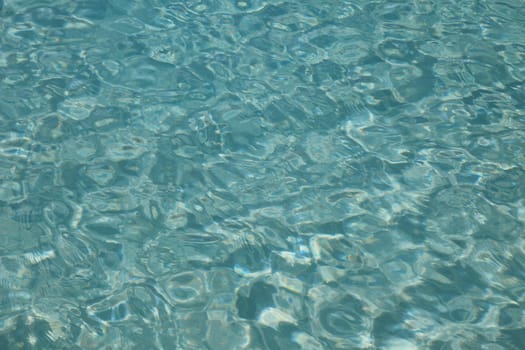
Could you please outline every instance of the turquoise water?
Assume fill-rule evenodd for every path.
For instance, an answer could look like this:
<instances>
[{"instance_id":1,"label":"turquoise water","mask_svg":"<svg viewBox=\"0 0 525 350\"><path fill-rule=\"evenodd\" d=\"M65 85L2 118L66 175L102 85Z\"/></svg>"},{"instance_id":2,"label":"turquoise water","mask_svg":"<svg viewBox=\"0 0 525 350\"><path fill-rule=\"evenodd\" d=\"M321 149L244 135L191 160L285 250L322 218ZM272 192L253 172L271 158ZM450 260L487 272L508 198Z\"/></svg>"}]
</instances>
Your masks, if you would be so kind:
<instances>
[{"instance_id":1,"label":"turquoise water","mask_svg":"<svg viewBox=\"0 0 525 350\"><path fill-rule=\"evenodd\" d=\"M252 350L383 349L388 350L525 349L525 4L522 0L436 1L315 1L21 0L0 0L0 349L103 349Z\"/></svg>"}]
</instances>

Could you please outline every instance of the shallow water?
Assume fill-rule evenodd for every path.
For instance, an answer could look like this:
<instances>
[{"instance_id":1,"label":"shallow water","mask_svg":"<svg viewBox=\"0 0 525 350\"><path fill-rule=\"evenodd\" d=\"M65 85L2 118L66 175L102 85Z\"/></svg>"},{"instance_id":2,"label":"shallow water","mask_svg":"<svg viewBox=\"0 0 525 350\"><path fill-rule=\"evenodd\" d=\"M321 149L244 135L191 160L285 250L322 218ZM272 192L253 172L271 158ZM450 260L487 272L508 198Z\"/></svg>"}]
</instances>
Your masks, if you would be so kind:
<instances>
[{"instance_id":1,"label":"shallow water","mask_svg":"<svg viewBox=\"0 0 525 350\"><path fill-rule=\"evenodd\" d=\"M525 7L521 1L266 1L58 0L0 0L0 291L0 349L307 349L522 349L525 342L525 239L523 227L525 222Z\"/></svg>"}]
</instances>

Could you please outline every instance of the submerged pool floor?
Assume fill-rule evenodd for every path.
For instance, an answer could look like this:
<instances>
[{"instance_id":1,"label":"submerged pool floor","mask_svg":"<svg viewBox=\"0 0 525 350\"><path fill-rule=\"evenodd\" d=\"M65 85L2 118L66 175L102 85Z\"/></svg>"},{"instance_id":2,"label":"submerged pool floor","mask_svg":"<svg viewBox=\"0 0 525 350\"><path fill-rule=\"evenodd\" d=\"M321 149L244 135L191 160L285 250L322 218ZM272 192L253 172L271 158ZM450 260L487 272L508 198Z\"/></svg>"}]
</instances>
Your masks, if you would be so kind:
<instances>
[{"instance_id":1,"label":"submerged pool floor","mask_svg":"<svg viewBox=\"0 0 525 350\"><path fill-rule=\"evenodd\" d=\"M0 349L142 349L215 350L483 349L520 350L525 344L525 80L525 2L507 0L317 1L19 0L0 0Z\"/></svg>"}]
</instances>

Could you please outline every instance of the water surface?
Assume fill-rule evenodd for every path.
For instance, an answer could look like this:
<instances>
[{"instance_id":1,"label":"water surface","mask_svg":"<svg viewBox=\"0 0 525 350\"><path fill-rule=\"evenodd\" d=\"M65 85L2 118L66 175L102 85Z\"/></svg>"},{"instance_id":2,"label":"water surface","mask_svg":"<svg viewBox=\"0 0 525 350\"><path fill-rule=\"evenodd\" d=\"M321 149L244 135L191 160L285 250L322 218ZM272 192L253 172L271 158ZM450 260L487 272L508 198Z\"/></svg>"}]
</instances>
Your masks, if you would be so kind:
<instances>
[{"instance_id":1,"label":"water surface","mask_svg":"<svg viewBox=\"0 0 525 350\"><path fill-rule=\"evenodd\" d=\"M309 1L0 0L0 349L273 349L405 349L522 349L525 342L524 292L525 288L525 40L525 4L522 0L438 1Z\"/></svg>"}]
</instances>

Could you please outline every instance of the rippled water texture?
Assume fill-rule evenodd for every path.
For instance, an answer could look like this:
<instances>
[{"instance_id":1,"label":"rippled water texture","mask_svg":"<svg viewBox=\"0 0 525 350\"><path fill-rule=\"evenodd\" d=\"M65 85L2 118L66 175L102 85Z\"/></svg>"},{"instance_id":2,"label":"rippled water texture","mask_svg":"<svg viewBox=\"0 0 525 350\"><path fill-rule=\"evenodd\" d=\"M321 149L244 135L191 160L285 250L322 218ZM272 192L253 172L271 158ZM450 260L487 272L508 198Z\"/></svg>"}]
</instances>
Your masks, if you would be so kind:
<instances>
[{"instance_id":1,"label":"rippled water texture","mask_svg":"<svg viewBox=\"0 0 525 350\"><path fill-rule=\"evenodd\" d=\"M0 0L0 349L54 349L305 350L332 349L443 350L462 349L521 350L525 348L525 7L523 0L302 1L34 0Z\"/></svg>"}]
</instances>

